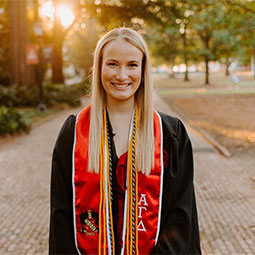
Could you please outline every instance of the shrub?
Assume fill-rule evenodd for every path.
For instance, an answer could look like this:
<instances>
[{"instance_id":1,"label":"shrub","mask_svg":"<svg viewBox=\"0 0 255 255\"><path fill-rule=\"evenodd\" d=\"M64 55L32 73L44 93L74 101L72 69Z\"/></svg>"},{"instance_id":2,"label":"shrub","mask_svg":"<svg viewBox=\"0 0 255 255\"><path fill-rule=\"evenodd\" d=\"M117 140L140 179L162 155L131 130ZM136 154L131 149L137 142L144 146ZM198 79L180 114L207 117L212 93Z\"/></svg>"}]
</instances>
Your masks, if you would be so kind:
<instances>
[{"instance_id":1,"label":"shrub","mask_svg":"<svg viewBox=\"0 0 255 255\"><path fill-rule=\"evenodd\" d=\"M70 85L64 86L66 85L61 85L49 84L45 86L45 92L46 104L52 105L56 102L62 102L66 103L71 106L74 107L81 105L81 99L84 95L88 94L89 89L87 87L89 86L86 84L82 83L80 84Z\"/></svg>"},{"instance_id":2,"label":"shrub","mask_svg":"<svg viewBox=\"0 0 255 255\"><path fill-rule=\"evenodd\" d=\"M9 107L13 107L15 103L16 99L15 95L9 91L11 90L3 87L1 88L0 89L0 105L4 105Z\"/></svg>"},{"instance_id":3,"label":"shrub","mask_svg":"<svg viewBox=\"0 0 255 255\"><path fill-rule=\"evenodd\" d=\"M25 118L15 110L13 108L9 108L4 106L0 106L0 135L4 135L10 133L8 134L13 134L19 132L27 132L30 130L30 126Z\"/></svg>"},{"instance_id":4,"label":"shrub","mask_svg":"<svg viewBox=\"0 0 255 255\"><path fill-rule=\"evenodd\" d=\"M10 83L10 79L9 75L8 75L4 73L5 74L1 73L0 74L0 84L4 86L8 86Z\"/></svg>"},{"instance_id":5,"label":"shrub","mask_svg":"<svg viewBox=\"0 0 255 255\"><path fill-rule=\"evenodd\" d=\"M28 107L32 106L37 106L39 103L38 97L38 93L36 88L29 88L22 86L15 86L13 89L13 93L14 93L16 98L14 107L15 106L16 107L28 106Z\"/></svg>"},{"instance_id":6,"label":"shrub","mask_svg":"<svg viewBox=\"0 0 255 255\"><path fill-rule=\"evenodd\" d=\"M65 85L48 84L44 86L44 94L45 104L51 106L55 105L57 103L66 103L73 107L79 106L81 103L81 97L89 93L89 86L88 82L78 84L65 86ZM38 96L38 92L37 88L28 88L23 86L19 86L15 85L16 86L6 87L0 86L0 105L3 105L7 107L28 107L32 106L33 107L39 104Z\"/></svg>"},{"instance_id":7,"label":"shrub","mask_svg":"<svg viewBox=\"0 0 255 255\"><path fill-rule=\"evenodd\" d=\"M27 89L26 87L20 86L14 85L16 86L6 87L0 87L0 105L4 105L8 107L12 107L29 106L36 106L38 103L37 94L36 89L30 88L32 89Z\"/></svg>"}]
</instances>

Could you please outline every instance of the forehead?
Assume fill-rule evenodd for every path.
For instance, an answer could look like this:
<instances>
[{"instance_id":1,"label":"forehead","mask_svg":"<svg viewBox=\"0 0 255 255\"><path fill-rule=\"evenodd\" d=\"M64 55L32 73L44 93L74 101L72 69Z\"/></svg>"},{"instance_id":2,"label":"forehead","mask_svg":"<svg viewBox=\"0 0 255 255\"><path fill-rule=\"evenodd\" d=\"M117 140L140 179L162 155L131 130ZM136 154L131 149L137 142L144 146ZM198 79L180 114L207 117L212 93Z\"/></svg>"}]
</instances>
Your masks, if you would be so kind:
<instances>
[{"instance_id":1,"label":"forehead","mask_svg":"<svg viewBox=\"0 0 255 255\"><path fill-rule=\"evenodd\" d=\"M143 56L143 55L142 51L132 44L127 41L123 39L117 39L112 41L105 45L102 52L103 60L106 61L109 59L113 59L119 61L123 60L128 61L141 61Z\"/></svg>"}]
</instances>

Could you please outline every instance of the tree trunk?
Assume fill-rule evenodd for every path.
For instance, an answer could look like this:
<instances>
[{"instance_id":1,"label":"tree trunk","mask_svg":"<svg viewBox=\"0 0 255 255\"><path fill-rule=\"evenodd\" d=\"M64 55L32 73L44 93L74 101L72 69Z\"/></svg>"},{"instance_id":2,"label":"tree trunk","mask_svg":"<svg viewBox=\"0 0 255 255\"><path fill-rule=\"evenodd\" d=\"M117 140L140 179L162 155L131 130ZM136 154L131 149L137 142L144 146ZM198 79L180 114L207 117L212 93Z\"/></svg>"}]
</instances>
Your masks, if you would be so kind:
<instances>
[{"instance_id":1,"label":"tree trunk","mask_svg":"<svg viewBox=\"0 0 255 255\"><path fill-rule=\"evenodd\" d=\"M63 58L62 49L64 36L64 32L62 27L61 22L59 18L56 14L56 11L55 13L55 17L53 33L53 44L54 46L53 51L52 70L52 83L64 83L63 66ZM56 0L55 3L55 9L56 9L58 4L58 0Z\"/></svg>"},{"instance_id":2,"label":"tree trunk","mask_svg":"<svg viewBox=\"0 0 255 255\"><path fill-rule=\"evenodd\" d=\"M186 56L185 60L185 64L186 68L185 73L184 81L189 81L188 72L188 60Z\"/></svg>"},{"instance_id":3,"label":"tree trunk","mask_svg":"<svg viewBox=\"0 0 255 255\"><path fill-rule=\"evenodd\" d=\"M205 60L206 71L205 74L206 74L205 81L205 85L209 85L210 84L209 81L209 60L207 57Z\"/></svg>"},{"instance_id":4,"label":"tree trunk","mask_svg":"<svg viewBox=\"0 0 255 255\"><path fill-rule=\"evenodd\" d=\"M206 70L205 85L209 85L210 84L209 81L209 59L208 55L206 55L205 60ZM205 41L205 45L208 52L210 52L209 42L210 40L210 36L208 31L206 31Z\"/></svg>"},{"instance_id":5,"label":"tree trunk","mask_svg":"<svg viewBox=\"0 0 255 255\"><path fill-rule=\"evenodd\" d=\"M169 75L169 78L174 79L175 77L174 67L175 65L175 55L172 55L171 58L171 66L170 71L171 71Z\"/></svg>"},{"instance_id":6,"label":"tree trunk","mask_svg":"<svg viewBox=\"0 0 255 255\"><path fill-rule=\"evenodd\" d=\"M253 77L255 80L255 48L253 48Z\"/></svg>"},{"instance_id":7,"label":"tree trunk","mask_svg":"<svg viewBox=\"0 0 255 255\"><path fill-rule=\"evenodd\" d=\"M183 39L184 52L184 56L185 68L186 66L184 81L189 81L188 72L188 60L187 51L187 47L186 32L186 24L184 24L184 28Z\"/></svg>"},{"instance_id":8,"label":"tree trunk","mask_svg":"<svg viewBox=\"0 0 255 255\"><path fill-rule=\"evenodd\" d=\"M52 64L52 83L64 83L63 66L62 49L63 44L61 40L56 41L54 43L53 57Z\"/></svg>"},{"instance_id":9,"label":"tree trunk","mask_svg":"<svg viewBox=\"0 0 255 255\"><path fill-rule=\"evenodd\" d=\"M230 75L229 70L230 64L231 66L231 61L230 63L228 59L227 58L226 65L225 75L228 76Z\"/></svg>"},{"instance_id":10,"label":"tree trunk","mask_svg":"<svg viewBox=\"0 0 255 255\"><path fill-rule=\"evenodd\" d=\"M8 0L8 14L9 18L10 40L10 68L11 82L12 84L27 85L35 85L35 74L33 66L29 65L26 65L25 58L26 60L25 52L26 54L26 45L30 43L29 32L29 28L26 13L26 1L16 1Z\"/></svg>"}]
</instances>

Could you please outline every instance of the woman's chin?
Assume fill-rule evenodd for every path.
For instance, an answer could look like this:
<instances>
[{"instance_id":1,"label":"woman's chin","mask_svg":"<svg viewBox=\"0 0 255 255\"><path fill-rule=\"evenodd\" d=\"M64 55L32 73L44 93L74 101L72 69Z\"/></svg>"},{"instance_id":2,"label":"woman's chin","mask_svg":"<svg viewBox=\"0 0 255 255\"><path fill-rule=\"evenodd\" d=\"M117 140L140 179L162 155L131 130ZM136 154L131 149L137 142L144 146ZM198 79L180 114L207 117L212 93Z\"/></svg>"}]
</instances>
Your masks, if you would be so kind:
<instances>
[{"instance_id":1,"label":"woman's chin","mask_svg":"<svg viewBox=\"0 0 255 255\"><path fill-rule=\"evenodd\" d=\"M113 94L109 96L111 99L111 100L118 101L121 103L121 102L125 102L129 100L133 100L134 95L130 94L120 93L115 93L117 94Z\"/></svg>"}]
</instances>

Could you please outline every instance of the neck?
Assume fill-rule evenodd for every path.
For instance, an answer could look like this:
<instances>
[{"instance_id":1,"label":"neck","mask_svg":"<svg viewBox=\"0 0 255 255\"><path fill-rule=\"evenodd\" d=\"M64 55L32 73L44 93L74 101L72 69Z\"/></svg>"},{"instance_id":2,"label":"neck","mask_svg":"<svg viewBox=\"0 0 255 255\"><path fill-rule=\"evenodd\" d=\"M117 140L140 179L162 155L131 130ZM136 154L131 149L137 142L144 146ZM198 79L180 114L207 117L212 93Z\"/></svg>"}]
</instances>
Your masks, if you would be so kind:
<instances>
[{"instance_id":1,"label":"neck","mask_svg":"<svg viewBox=\"0 0 255 255\"><path fill-rule=\"evenodd\" d=\"M107 108L108 112L110 115L117 114L127 115L132 115L133 110L134 106L134 97L133 97L128 100L125 100L120 102L119 100L115 100L111 98L107 98Z\"/></svg>"}]
</instances>

